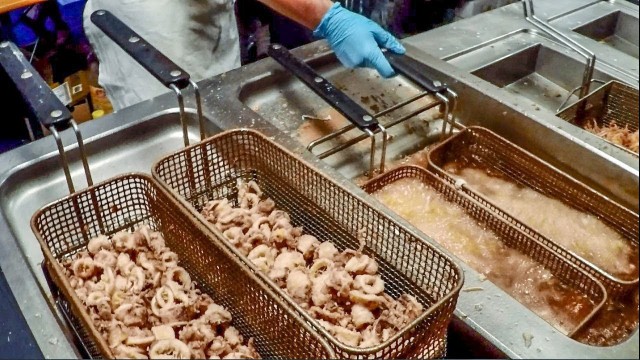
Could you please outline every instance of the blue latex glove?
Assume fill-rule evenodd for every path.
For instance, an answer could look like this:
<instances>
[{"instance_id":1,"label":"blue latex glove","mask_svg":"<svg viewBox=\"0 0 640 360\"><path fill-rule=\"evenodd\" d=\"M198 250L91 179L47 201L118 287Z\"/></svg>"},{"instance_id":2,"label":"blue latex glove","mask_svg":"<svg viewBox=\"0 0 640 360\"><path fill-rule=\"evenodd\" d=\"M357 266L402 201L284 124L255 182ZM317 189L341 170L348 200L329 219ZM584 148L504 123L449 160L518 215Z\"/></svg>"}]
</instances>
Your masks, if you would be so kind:
<instances>
[{"instance_id":1,"label":"blue latex glove","mask_svg":"<svg viewBox=\"0 0 640 360\"><path fill-rule=\"evenodd\" d=\"M324 16L314 33L315 36L326 39L342 64L349 68L360 67L367 67L374 68L384 77L390 77L396 74L382 53L381 46L397 54L404 54L406 50L396 38L370 19L345 9L338 3L334 3Z\"/></svg>"}]
</instances>

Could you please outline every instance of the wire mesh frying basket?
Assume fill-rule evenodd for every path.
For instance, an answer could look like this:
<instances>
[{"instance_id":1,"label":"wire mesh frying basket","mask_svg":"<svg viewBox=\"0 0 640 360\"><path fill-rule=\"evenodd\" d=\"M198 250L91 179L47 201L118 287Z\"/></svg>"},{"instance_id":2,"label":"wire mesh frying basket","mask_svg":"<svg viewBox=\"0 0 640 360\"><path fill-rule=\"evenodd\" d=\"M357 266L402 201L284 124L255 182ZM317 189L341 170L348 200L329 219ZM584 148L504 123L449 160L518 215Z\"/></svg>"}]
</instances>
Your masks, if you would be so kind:
<instances>
[{"instance_id":1,"label":"wire mesh frying basket","mask_svg":"<svg viewBox=\"0 0 640 360\"><path fill-rule=\"evenodd\" d=\"M498 239L508 247L519 251L543 266L559 279L563 285L587 296L594 305L593 310L577 323L573 329L567 329L567 336L571 337L589 323L592 318L598 313L606 301L607 297L605 288L595 278L511 224L507 222L482 205L477 203L468 196L460 192L426 169L415 166L402 166L377 177L365 183L362 187L367 193L372 194L402 179L416 179L442 196L444 200L459 207L485 229L490 231L497 235Z\"/></svg>"},{"instance_id":2,"label":"wire mesh frying basket","mask_svg":"<svg viewBox=\"0 0 640 360\"><path fill-rule=\"evenodd\" d=\"M638 215L616 203L507 140L485 128L477 127L468 127L431 150L428 156L429 168L451 183L460 185L457 177L445 169L452 163L462 168L476 168L521 186L530 188L550 198L555 199L579 211L593 215L619 234L630 247L635 260L630 263L638 263ZM610 273L543 235L538 231L524 224L485 196L466 185L461 185L464 192L476 201L490 209L532 237L595 277L603 284L610 298L615 298L625 294L638 286L638 273L636 268L635 273L627 277L622 277Z\"/></svg>"},{"instance_id":3,"label":"wire mesh frying basket","mask_svg":"<svg viewBox=\"0 0 640 360\"><path fill-rule=\"evenodd\" d=\"M80 340L92 356L110 358L114 357L107 343L95 326L81 301L76 295L59 262L85 248L91 238L101 234L110 235L122 230L133 230L137 225L146 224L163 234L167 246L179 256L181 266L185 268L202 291L210 295L215 302L229 310L233 317L232 323L245 338L253 337L257 351L264 357L287 358L332 358L336 356L325 340L321 339L309 326L283 303L233 256L226 248L218 246L206 236L206 230L190 216L163 190L149 176L141 174L129 174L116 177L68 196L45 207L34 214L31 222L32 228L42 248L51 279L62 294L63 306L68 306L70 313L67 318L78 323L72 324L74 329L80 329Z\"/></svg>"},{"instance_id":4,"label":"wire mesh frying basket","mask_svg":"<svg viewBox=\"0 0 640 360\"><path fill-rule=\"evenodd\" d=\"M638 131L639 125L639 90L631 86L614 80L605 84L593 92L567 108L559 112L557 116L576 126L584 128L594 122L599 128L608 127L614 124L621 128L626 128L632 132ZM609 141L610 143L635 155L638 156L638 153Z\"/></svg>"},{"instance_id":5,"label":"wire mesh frying basket","mask_svg":"<svg viewBox=\"0 0 640 360\"><path fill-rule=\"evenodd\" d=\"M342 186L310 167L294 155L257 132L249 130L236 130L221 134L162 159L153 167L153 175L189 208L193 214L214 233L284 299L294 308L328 340L339 358L357 358L444 357L447 327L453 313L463 280L463 273L450 258L357 197ZM357 348L341 343L264 274L234 248L198 211L209 200L227 198L236 204L236 179L255 180L264 193L275 201L276 207L289 213L293 226L302 226L306 233L313 235L322 241L331 240L339 250L359 248L359 235L366 240L364 253L375 257L379 265L379 272L385 283L385 291L395 298L404 293L414 296L424 306L425 312L406 327L378 346L367 348Z\"/></svg>"}]
</instances>

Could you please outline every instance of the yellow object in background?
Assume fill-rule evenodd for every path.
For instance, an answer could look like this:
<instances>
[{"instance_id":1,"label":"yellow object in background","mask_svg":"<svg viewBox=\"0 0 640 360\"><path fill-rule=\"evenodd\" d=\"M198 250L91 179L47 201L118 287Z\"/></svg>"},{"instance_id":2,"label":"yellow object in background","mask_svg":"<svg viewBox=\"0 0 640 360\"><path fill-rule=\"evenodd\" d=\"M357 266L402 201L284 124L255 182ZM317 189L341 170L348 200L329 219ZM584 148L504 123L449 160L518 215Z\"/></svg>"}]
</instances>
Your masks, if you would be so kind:
<instances>
[{"instance_id":1,"label":"yellow object in background","mask_svg":"<svg viewBox=\"0 0 640 360\"><path fill-rule=\"evenodd\" d=\"M0 3L0 14L3 14L13 10L21 8L40 3L47 1L45 0L2 0Z\"/></svg>"},{"instance_id":2,"label":"yellow object in background","mask_svg":"<svg viewBox=\"0 0 640 360\"><path fill-rule=\"evenodd\" d=\"M108 114L113 112L113 107L106 95L105 91L101 87L90 86L90 95L94 110L101 110L105 113L102 115Z\"/></svg>"},{"instance_id":3,"label":"yellow object in background","mask_svg":"<svg viewBox=\"0 0 640 360\"><path fill-rule=\"evenodd\" d=\"M103 117L105 114L104 110L96 110L92 112L92 117L93 119L97 119Z\"/></svg>"}]
</instances>

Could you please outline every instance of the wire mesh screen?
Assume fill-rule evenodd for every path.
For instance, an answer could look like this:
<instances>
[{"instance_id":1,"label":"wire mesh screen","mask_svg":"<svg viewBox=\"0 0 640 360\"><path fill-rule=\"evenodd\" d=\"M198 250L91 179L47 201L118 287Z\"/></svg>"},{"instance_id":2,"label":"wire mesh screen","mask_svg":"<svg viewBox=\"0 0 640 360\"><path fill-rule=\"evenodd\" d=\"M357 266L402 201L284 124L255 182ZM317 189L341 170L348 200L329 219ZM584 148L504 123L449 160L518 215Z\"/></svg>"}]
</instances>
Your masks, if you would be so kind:
<instances>
[{"instance_id":1,"label":"wire mesh screen","mask_svg":"<svg viewBox=\"0 0 640 360\"><path fill-rule=\"evenodd\" d=\"M223 198L236 201L236 179L255 180L266 195L275 201L276 207L289 213L294 226L302 226L306 232L320 239L332 241L339 250L360 248L359 238L366 240L364 253L375 257L381 267L379 271L385 283L385 291L394 297L407 293L416 297L426 310L419 318L385 342L375 347L362 349L344 345L326 331L323 327L265 275L255 268L245 257L235 250L211 224L206 225L233 251L247 263L284 299L301 314L329 341L339 358L393 358L406 356L427 357L440 357L444 355L447 327L454 309L463 279L461 271L447 256L395 223L381 212L354 196L341 186L319 173L290 153L255 131L237 130L221 134L163 159L154 166L153 172L177 197L183 201L202 222L207 221L198 213L206 201Z\"/></svg>"},{"instance_id":2,"label":"wire mesh screen","mask_svg":"<svg viewBox=\"0 0 640 360\"><path fill-rule=\"evenodd\" d=\"M499 239L508 247L515 249L541 264L560 280L566 287L574 289L588 297L595 306L593 310L578 323L579 324L566 335L571 336L583 327L601 308L606 300L606 292L603 286L594 278L576 266L493 213L467 196L460 193L453 187L445 183L435 175L422 168L414 166L402 166L367 182L362 188L367 192L372 194L401 179L413 178L418 180L443 196L444 200L459 207L485 229L495 233Z\"/></svg>"},{"instance_id":3,"label":"wire mesh screen","mask_svg":"<svg viewBox=\"0 0 640 360\"><path fill-rule=\"evenodd\" d=\"M622 236L631 248L636 260L631 263L638 263L638 215L601 195L580 182L557 170L528 152L485 128L469 127L431 150L429 154L429 167L453 184L457 179L445 170L445 166L454 162L464 168L468 167L484 170L489 174L512 182L520 186L528 187L548 197L555 199L579 211L593 215ZM479 193L465 186L465 193L483 205L487 207L538 241L556 252L592 275L604 285L610 297L616 297L627 293L638 285L638 271L627 278L616 276L591 263L521 222Z\"/></svg>"},{"instance_id":4,"label":"wire mesh screen","mask_svg":"<svg viewBox=\"0 0 640 360\"><path fill-rule=\"evenodd\" d=\"M599 128L612 126L614 124L618 127L623 128L627 127L630 132L638 131L639 125L639 90L618 81L611 81L600 88L591 94L559 113L559 117L575 125L583 128L588 125L593 121ZM585 108L581 114L578 109ZM611 142L614 145L621 147ZM625 150L630 150L622 147Z\"/></svg>"},{"instance_id":5,"label":"wire mesh screen","mask_svg":"<svg viewBox=\"0 0 640 360\"><path fill-rule=\"evenodd\" d=\"M50 275L52 274L51 265L47 262L43 262L42 267L43 271L48 284L52 292L52 298L57 308L63 316L65 321L70 327L71 332L73 335L73 341L82 358L93 359L102 359L103 357L101 351L98 347L96 342L92 338L91 332L86 328L82 326L82 322L79 318L75 316L71 307L72 306L69 300L65 298L61 291L53 281Z\"/></svg>"},{"instance_id":6,"label":"wire mesh screen","mask_svg":"<svg viewBox=\"0 0 640 360\"><path fill-rule=\"evenodd\" d=\"M246 338L253 337L257 351L264 357L285 358L329 358L335 356L330 347L301 319L284 304L249 271L245 269L235 256L205 235L206 230L190 216L147 175L131 174L117 177L95 186L69 196L50 205L37 212L32 219L32 227L41 245L54 282L70 305L71 321L80 321L74 327L86 330L90 336L82 336L87 349L97 349L102 357L113 358L113 354L91 320L81 301L75 294L59 262L85 247L90 239L100 234L111 234L124 229L134 230L138 225L146 224L163 234L167 246L180 257L180 266L185 268L202 291L210 295L215 302L229 310L233 317L233 324Z\"/></svg>"}]
</instances>

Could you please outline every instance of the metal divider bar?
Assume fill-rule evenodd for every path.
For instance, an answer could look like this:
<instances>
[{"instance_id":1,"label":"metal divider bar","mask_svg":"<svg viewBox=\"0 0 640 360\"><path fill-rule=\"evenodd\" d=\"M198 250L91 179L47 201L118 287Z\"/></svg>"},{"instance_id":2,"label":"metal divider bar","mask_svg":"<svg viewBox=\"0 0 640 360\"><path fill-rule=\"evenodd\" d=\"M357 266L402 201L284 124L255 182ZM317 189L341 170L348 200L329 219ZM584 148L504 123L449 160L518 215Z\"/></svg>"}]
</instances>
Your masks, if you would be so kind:
<instances>
[{"instance_id":1,"label":"metal divider bar","mask_svg":"<svg viewBox=\"0 0 640 360\"><path fill-rule=\"evenodd\" d=\"M595 54L574 40L568 37L543 20L539 18L535 15L533 0L522 0L524 15L526 20L553 38L559 41L582 56L586 58L586 66L583 75L582 83L579 89L580 91L579 98L583 98L588 94L592 80L596 62L596 58ZM568 97L570 98L573 92ZM567 99L564 103L565 103L569 100Z\"/></svg>"}]
</instances>

